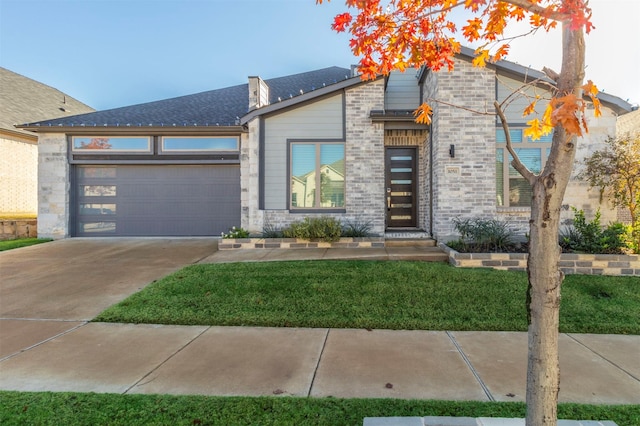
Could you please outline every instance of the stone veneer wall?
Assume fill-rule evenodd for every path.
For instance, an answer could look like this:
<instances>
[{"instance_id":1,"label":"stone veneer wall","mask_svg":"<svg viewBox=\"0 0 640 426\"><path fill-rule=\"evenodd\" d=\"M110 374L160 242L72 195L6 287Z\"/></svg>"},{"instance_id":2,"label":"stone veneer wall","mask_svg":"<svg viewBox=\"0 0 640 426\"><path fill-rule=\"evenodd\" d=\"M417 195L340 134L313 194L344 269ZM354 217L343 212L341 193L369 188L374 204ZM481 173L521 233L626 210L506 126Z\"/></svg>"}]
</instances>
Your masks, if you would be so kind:
<instances>
[{"instance_id":1,"label":"stone veneer wall","mask_svg":"<svg viewBox=\"0 0 640 426\"><path fill-rule=\"evenodd\" d=\"M40 238L48 238L59 239L69 237L69 231L68 227L70 210L70 178L66 134L44 133L39 135L38 146L38 228L37 233Z\"/></svg>"},{"instance_id":2,"label":"stone veneer wall","mask_svg":"<svg viewBox=\"0 0 640 426\"><path fill-rule=\"evenodd\" d=\"M241 212L241 219L240 226L254 233L258 233L262 231L263 227L263 211L259 210L259 137L260 117L248 122L249 132L241 137L240 150Z\"/></svg>"},{"instance_id":3,"label":"stone veneer wall","mask_svg":"<svg viewBox=\"0 0 640 426\"><path fill-rule=\"evenodd\" d=\"M26 219L24 220L0 220L0 240L11 240L23 238L37 238L37 219Z\"/></svg>"},{"instance_id":4,"label":"stone veneer wall","mask_svg":"<svg viewBox=\"0 0 640 426\"><path fill-rule=\"evenodd\" d=\"M345 213L325 213L293 214L286 210L274 210L258 211L257 194L252 194L247 199L247 206L243 198L242 224L253 232L262 232L262 224L282 228L305 217L331 216L339 219L371 224L371 234L383 236L385 227L384 174L384 123L372 123L369 111L382 109L384 104L384 80L380 79L346 90L345 95L346 110L345 175ZM253 155L258 145L257 136L250 136L248 147ZM258 119L250 124L250 135L257 135ZM249 169L247 173L251 174L253 169Z\"/></svg>"},{"instance_id":5,"label":"stone veneer wall","mask_svg":"<svg viewBox=\"0 0 640 426\"><path fill-rule=\"evenodd\" d=\"M0 214L35 214L37 210L37 179L38 147L36 143L26 140L18 140L0 137L0 178Z\"/></svg>"},{"instance_id":6,"label":"stone veneer wall","mask_svg":"<svg viewBox=\"0 0 640 426\"><path fill-rule=\"evenodd\" d=\"M455 233L452 219L458 217L494 217L496 212L495 165L495 116L476 114L470 111L493 111L493 102L495 98L495 71L488 68L474 68L469 61L456 60L455 71L450 73L445 70L427 75L424 87L425 99L432 98L438 100L430 102L434 110L432 127L433 161L433 236L439 240L446 241L454 237ZM455 157L451 158L449 154L450 145L455 145Z\"/></svg>"},{"instance_id":7,"label":"stone veneer wall","mask_svg":"<svg viewBox=\"0 0 640 426\"><path fill-rule=\"evenodd\" d=\"M560 259L559 267L566 274L608 275L621 276L640 276L640 255L619 255L562 253ZM457 267L480 267L514 271L526 271L528 254L524 253L460 253L443 244L438 245L449 255L449 263Z\"/></svg>"}]
</instances>

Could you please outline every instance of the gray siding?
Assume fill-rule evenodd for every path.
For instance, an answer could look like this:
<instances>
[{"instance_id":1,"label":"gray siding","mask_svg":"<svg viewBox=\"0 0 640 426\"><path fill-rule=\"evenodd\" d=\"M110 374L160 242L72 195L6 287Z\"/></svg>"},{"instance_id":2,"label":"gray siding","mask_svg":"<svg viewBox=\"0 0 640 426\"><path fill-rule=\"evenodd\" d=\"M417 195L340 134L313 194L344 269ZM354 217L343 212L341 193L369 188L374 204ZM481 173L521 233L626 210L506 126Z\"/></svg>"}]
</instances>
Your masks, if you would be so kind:
<instances>
[{"instance_id":1,"label":"gray siding","mask_svg":"<svg viewBox=\"0 0 640 426\"><path fill-rule=\"evenodd\" d=\"M515 91L519 92L512 96L503 109L510 124L525 123L537 116L542 117L548 102L545 98L549 96L549 92L541 88L534 88L530 86L523 87L523 82L503 75L497 75L497 99L500 104ZM523 118L523 112L534 99L536 95L543 97L538 102L536 108L536 113Z\"/></svg>"},{"instance_id":2,"label":"gray siding","mask_svg":"<svg viewBox=\"0 0 640 426\"><path fill-rule=\"evenodd\" d=\"M416 71L412 68L403 73L399 72L390 73L387 84L385 98L385 110L414 110L419 106L420 96L418 82L416 75Z\"/></svg>"},{"instance_id":3,"label":"gray siding","mask_svg":"<svg viewBox=\"0 0 640 426\"><path fill-rule=\"evenodd\" d=\"M287 178L287 140L294 139L315 140L344 139L344 119L343 94L333 96L265 119L265 134L264 173L265 209L288 209L287 196L288 183Z\"/></svg>"}]
</instances>

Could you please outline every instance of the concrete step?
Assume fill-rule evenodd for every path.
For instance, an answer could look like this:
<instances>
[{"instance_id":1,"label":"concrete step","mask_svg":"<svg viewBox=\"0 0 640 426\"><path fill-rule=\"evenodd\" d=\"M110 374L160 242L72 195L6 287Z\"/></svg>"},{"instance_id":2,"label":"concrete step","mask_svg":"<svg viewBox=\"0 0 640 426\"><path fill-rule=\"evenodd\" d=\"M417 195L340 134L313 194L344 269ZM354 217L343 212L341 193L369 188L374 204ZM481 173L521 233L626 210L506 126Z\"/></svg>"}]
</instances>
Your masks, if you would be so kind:
<instances>
[{"instance_id":1,"label":"concrete step","mask_svg":"<svg viewBox=\"0 0 640 426\"><path fill-rule=\"evenodd\" d=\"M439 262L448 262L448 255L439 248L437 247L417 247L392 247L387 250L389 260L409 260L416 261Z\"/></svg>"},{"instance_id":2,"label":"concrete step","mask_svg":"<svg viewBox=\"0 0 640 426\"><path fill-rule=\"evenodd\" d=\"M385 247L436 247L436 240L429 238L391 238L385 237Z\"/></svg>"}]
</instances>

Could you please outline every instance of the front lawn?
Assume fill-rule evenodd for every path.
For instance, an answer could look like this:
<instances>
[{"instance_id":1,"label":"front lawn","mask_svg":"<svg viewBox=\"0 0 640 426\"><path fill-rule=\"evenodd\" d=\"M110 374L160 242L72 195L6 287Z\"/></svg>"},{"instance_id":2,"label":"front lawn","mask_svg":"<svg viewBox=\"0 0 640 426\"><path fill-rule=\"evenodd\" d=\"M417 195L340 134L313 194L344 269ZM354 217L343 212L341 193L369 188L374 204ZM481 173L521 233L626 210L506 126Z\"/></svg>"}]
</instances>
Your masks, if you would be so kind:
<instances>
[{"instance_id":1,"label":"front lawn","mask_svg":"<svg viewBox=\"0 0 640 426\"><path fill-rule=\"evenodd\" d=\"M527 331L525 301L527 282L525 273L498 271L487 269L461 269L438 263L371 261L296 261L290 262L245 263L192 265L160 280L100 314L94 321L137 323L200 325L401 329L496 331ZM636 277L613 277L570 275L564 281L560 328L562 332L621 334L640 334L640 280Z\"/></svg>"},{"instance_id":2,"label":"front lawn","mask_svg":"<svg viewBox=\"0 0 640 426\"><path fill-rule=\"evenodd\" d=\"M525 416L525 404L509 402L463 402L384 399L360 399L269 397L226 397L73 393L36 393L0 392L0 424L7 425L153 425L333 425L362 425L364 417L419 416L492 417L512 417L521 418ZM606 405L558 404L558 415L559 419L588 420L612 420L619 426L637 426L640 422L640 405Z\"/></svg>"},{"instance_id":3,"label":"front lawn","mask_svg":"<svg viewBox=\"0 0 640 426\"><path fill-rule=\"evenodd\" d=\"M50 239L26 238L22 239L0 241L0 251L4 251L14 249L43 243L53 241Z\"/></svg>"}]
</instances>

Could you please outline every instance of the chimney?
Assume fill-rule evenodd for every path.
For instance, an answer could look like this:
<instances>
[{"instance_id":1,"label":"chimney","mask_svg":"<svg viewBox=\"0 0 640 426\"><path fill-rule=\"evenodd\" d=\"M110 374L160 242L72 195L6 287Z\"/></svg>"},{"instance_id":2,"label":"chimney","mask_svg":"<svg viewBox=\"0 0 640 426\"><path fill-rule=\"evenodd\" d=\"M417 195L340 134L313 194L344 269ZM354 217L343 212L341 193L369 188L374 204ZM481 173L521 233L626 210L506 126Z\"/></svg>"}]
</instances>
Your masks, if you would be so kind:
<instances>
[{"instance_id":1,"label":"chimney","mask_svg":"<svg viewBox=\"0 0 640 426\"><path fill-rule=\"evenodd\" d=\"M269 88L265 81L258 76L249 76L249 112L267 105L269 105Z\"/></svg>"}]
</instances>

